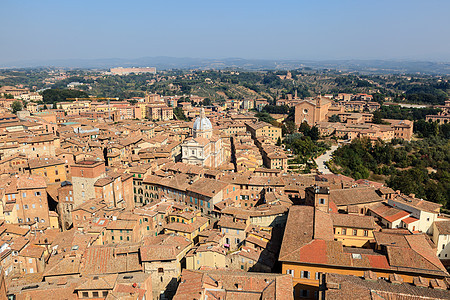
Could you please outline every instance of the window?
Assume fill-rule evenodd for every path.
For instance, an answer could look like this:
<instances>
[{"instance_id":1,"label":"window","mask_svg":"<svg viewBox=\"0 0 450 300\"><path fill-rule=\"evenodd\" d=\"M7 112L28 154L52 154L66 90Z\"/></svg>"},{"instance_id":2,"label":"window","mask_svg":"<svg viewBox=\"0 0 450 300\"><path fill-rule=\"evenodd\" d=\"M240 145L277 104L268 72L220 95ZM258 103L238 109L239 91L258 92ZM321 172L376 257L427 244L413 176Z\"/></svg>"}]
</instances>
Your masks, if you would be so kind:
<instances>
[{"instance_id":1,"label":"window","mask_svg":"<svg viewBox=\"0 0 450 300\"><path fill-rule=\"evenodd\" d=\"M95 292L92 292L92 297L94 298L99 297L99 293L97 291L93 291Z\"/></svg>"},{"instance_id":2,"label":"window","mask_svg":"<svg viewBox=\"0 0 450 300\"><path fill-rule=\"evenodd\" d=\"M353 235L356 236L357 236L357 230L355 228L353 231Z\"/></svg>"},{"instance_id":3,"label":"window","mask_svg":"<svg viewBox=\"0 0 450 300\"><path fill-rule=\"evenodd\" d=\"M368 235L368 231L366 230L364 230L364 236L367 237Z\"/></svg>"},{"instance_id":4,"label":"window","mask_svg":"<svg viewBox=\"0 0 450 300\"><path fill-rule=\"evenodd\" d=\"M22 197L25 198L26 198L26 193L24 193L26 192L22 193Z\"/></svg>"},{"instance_id":5,"label":"window","mask_svg":"<svg viewBox=\"0 0 450 300\"><path fill-rule=\"evenodd\" d=\"M301 271L301 278L305 278L308 279L310 278L310 272L308 271Z\"/></svg>"},{"instance_id":6,"label":"window","mask_svg":"<svg viewBox=\"0 0 450 300\"><path fill-rule=\"evenodd\" d=\"M84 298L88 298L89 297L89 293L87 292L82 292L82 297Z\"/></svg>"},{"instance_id":7,"label":"window","mask_svg":"<svg viewBox=\"0 0 450 300\"><path fill-rule=\"evenodd\" d=\"M344 227L342 230L342 235L346 235L346 230Z\"/></svg>"},{"instance_id":8,"label":"window","mask_svg":"<svg viewBox=\"0 0 450 300\"><path fill-rule=\"evenodd\" d=\"M321 273L317 272L315 274L315 279L318 280L320 279L320 274Z\"/></svg>"},{"instance_id":9,"label":"window","mask_svg":"<svg viewBox=\"0 0 450 300\"><path fill-rule=\"evenodd\" d=\"M164 269L162 268L158 268L158 273L164 273Z\"/></svg>"},{"instance_id":10,"label":"window","mask_svg":"<svg viewBox=\"0 0 450 300\"><path fill-rule=\"evenodd\" d=\"M300 297L304 298L308 298L309 296L309 290L305 290L301 289L300 292Z\"/></svg>"},{"instance_id":11,"label":"window","mask_svg":"<svg viewBox=\"0 0 450 300\"><path fill-rule=\"evenodd\" d=\"M325 204L325 199L321 198L319 200L319 204L321 204L321 205Z\"/></svg>"},{"instance_id":12,"label":"window","mask_svg":"<svg viewBox=\"0 0 450 300\"><path fill-rule=\"evenodd\" d=\"M24 205L24 209L28 209L28 205Z\"/></svg>"},{"instance_id":13,"label":"window","mask_svg":"<svg viewBox=\"0 0 450 300\"><path fill-rule=\"evenodd\" d=\"M35 192L35 196L41 196L41 192Z\"/></svg>"},{"instance_id":14,"label":"window","mask_svg":"<svg viewBox=\"0 0 450 300\"><path fill-rule=\"evenodd\" d=\"M109 294L108 293L107 291L103 291L102 293L104 298L105 297Z\"/></svg>"},{"instance_id":15,"label":"window","mask_svg":"<svg viewBox=\"0 0 450 300\"><path fill-rule=\"evenodd\" d=\"M290 274L293 278L294 276L294 270L288 269L286 270L286 274Z\"/></svg>"}]
</instances>

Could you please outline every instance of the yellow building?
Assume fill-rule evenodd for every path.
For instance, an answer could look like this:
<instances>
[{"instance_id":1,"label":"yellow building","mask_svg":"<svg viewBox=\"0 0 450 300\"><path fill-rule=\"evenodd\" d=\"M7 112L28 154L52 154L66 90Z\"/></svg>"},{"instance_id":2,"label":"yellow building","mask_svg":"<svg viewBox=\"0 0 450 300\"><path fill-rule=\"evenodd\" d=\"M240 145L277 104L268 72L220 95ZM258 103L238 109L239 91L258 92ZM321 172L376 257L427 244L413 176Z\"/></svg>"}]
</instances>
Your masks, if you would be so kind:
<instances>
[{"instance_id":1,"label":"yellow building","mask_svg":"<svg viewBox=\"0 0 450 300\"><path fill-rule=\"evenodd\" d=\"M186 256L186 269L196 270L204 266L215 268L227 268L226 251L223 247L210 243L206 243L208 244L203 244L196 248L191 250Z\"/></svg>"},{"instance_id":2,"label":"yellow building","mask_svg":"<svg viewBox=\"0 0 450 300\"><path fill-rule=\"evenodd\" d=\"M209 224L209 219L201 216L201 212L198 210L191 210L180 210L170 213L167 218L167 224L164 228L164 233L168 234L172 233L176 233L180 235L185 237L191 241L197 242L199 233L207 228Z\"/></svg>"},{"instance_id":3,"label":"yellow building","mask_svg":"<svg viewBox=\"0 0 450 300\"><path fill-rule=\"evenodd\" d=\"M57 213L53 211L49 211L49 218L50 228L59 228L59 217Z\"/></svg>"},{"instance_id":4,"label":"yellow building","mask_svg":"<svg viewBox=\"0 0 450 300\"><path fill-rule=\"evenodd\" d=\"M274 144L278 141L279 137L281 140L282 134L282 129L265 122L258 122L254 123L245 123L248 131L250 132L253 139L258 139L256 138L264 137L270 139Z\"/></svg>"},{"instance_id":5,"label":"yellow building","mask_svg":"<svg viewBox=\"0 0 450 300\"><path fill-rule=\"evenodd\" d=\"M370 216L363 216L347 214L331 213L330 215L333 222L333 231L335 240L340 241L343 246L350 247L363 247L368 248L370 241L374 239L374 231L378 227L375 222L374 218Z\"/></svg>"},{"instance_id":6,"label":"yellow building","mask_svg":"<svg viewBox=\"0 0 450 300\"><path fill-rule=\"evenodd\" d=\"M318 290L320 277L325 273L332 273L348 275L363 276L365 271L369 270L375 272L377 276L386 278L395 273L401 277L404 282L412 283L415 277L421 276L430 279L434 278L443 279L449 275L431 247L424 235L419 235L377 232L374 233L375 241L375 249L366 249L354 247L346 247L343 242L336 240L333 231L333 220L330 213L312 206L292 206L289 213L279 257L282 267L283 274L290 274L293 278L294 291L295 299L305 298L316 299Z\"/></svg>"},{"instance_id":7,"label":"yellow building","mask_svg":"<svg viewBox=\"0 0 450 300\"><path fill-rule=\"evenodd\" d=\"M67 168L65 162L59 159L50 157L40 157L38 158L29 160L29 167L31 174L36 175L44 176L47 183L63 182L67 180Z\"/></svg>"}]
</instances>

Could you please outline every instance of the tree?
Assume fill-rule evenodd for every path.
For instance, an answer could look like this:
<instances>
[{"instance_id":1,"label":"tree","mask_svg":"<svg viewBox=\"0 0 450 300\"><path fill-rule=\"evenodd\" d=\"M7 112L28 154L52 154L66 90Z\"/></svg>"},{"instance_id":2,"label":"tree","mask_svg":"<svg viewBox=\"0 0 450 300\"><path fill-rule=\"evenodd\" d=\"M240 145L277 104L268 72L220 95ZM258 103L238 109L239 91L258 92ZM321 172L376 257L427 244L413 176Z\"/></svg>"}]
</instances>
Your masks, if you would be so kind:
<instances>
[{"instance_id":1,"label":"tree","mask_svg":"<svg viewBox=\"0 0 450 300\"><path fill-rule=\"evenodd\" d=\"M188 119L185 115L182 108L180 107L175 107L173 110L173 112L177 119L180 120L188 121Z\"/></svg>"},{"instance_id":2,"label":"tree","mask_svg":"<svg viewBox=\"0 0 450 300\"><path fill-rule=\"evenodd\" d=\"M285 129L287 134L291 134L295 132L296 130L296 125L294 121L289 120L285 122Z\"/></svg>"},{"instance_id":3,"label":"tree","mask_svg":"<svg viewBox=\"0 0 450 300\"><path fill-rule=\"evenodd\" d=\"M22 110L23 106L21 101L19 101L17 100L13 102L11 106L12 112L15 113Z\"/></svg>"},{"instance_id":4,"label":"tree","mask_svg":"<svg viewBox=\"0 0 450 300\"><path fill-rule=\"evenodd\" d=\"M202 101L202 105L205 106L211 106L212 104L212 102L210 98L206 98Z\"/></svg>"},{"instance_id":5,"label":"tree","mask_svg":"<svg viewBox=\"0 0 450 300\"><path fill-rule=\"evenodd\" d=\"M42 94L44 103L49 103L54 104L52 103L67 101L66 99L69 98L87 98L88 96L87 92L75 90L61 89L48 89L42 92Z\"/></svg>"},{"instance_id":6,"label":"tree","mask_svg":"<svg viewBox=\"0 0 450 300\"><path fill-rule=\"evenodd\" d=\"M276 146L281 146L282 142L281 143L281 139L279 136L276 143Z\"/></svg>"},{"instance_id":7,"label":"tree","mask_svg":"<svg viewBox=\"0 0 450 300\"><path fill-rule=\"evenodd\" d=\"M265 122L268 123L272 123L274 120L274 118L270 116L271 115L265 112L258 112L255 116L257 117L259 121Z\"/></svg>"},{"instance_id":8,"label":"tree","mask_svg":"<svg viewBox=\"0 0 450 300\"><path fill-rule=\"evenodd\" d=\"M308 136L314 141L317 141L319 139L320 135L319 128L318 130L317 126L313 126L309 132Z\"/></svg>"},{"instance_id":9,"label":"tree","mask_svg":"<svg viewBox=\"0 0 450 300\"><path fill-rule=\"evenodd\" d=\"M308 134L310 130L310 127L306 121L302 122L302 123L299 128L299 132L301 132L305 135L309 135Z\"/></svg>"},{"instance_id":10,"label":"tree","mask_svg":"<svg viewBox=\"0 0 450 300\"><path fill-rule=\"evenodd\" d=\"M334 114L335 115L330 116L328 120L330 122L340 122L340 117L338 115Z\"/></svg>"}]
</instances>

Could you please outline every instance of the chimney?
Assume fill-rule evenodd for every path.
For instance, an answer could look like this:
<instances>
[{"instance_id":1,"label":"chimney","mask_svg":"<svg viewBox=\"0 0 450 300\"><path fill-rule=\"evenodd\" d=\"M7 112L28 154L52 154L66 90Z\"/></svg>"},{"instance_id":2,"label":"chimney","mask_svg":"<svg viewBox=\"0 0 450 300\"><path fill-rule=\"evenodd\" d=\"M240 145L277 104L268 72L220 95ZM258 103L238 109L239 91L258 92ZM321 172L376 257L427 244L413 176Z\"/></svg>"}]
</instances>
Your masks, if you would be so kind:
<instances>
[{"instance_id":1,"label":"chimney","mask_svg":"<svg viewBox=\"0 0 450 300\"><path fill-rule=\"evenodd\" d=\"M365 271L364 274L364 279L367 280L377 280L377 276L375 272L374 274L374 272L369 270L370 271Z\"/></svg>"},{"instance_id":2,"label":"chimney","mask_svg":"<svg viewBox=\"0 0 450 300\"><path fill-rule=\"evenodd\" d=\"M397 274L393 273L395 274L390 274L389 277L389 281L394 284L402 284L403 282L403 278Z\"/></svg>"},{"instance_id":3,"label":"chimney","mask_svg":"<svg viewBox=\"0 0 450 300\"><path fill-rule=\"evenodd\" d=\"M430 282L432 288L435 289L446 290L447 288L447 286L443 280L437 279L431 279Z\"/></svg>"},{"instance_id":4,"label":"chimney","mask_svg":"<svg viewBox=\"0 0 450 300\"><path fill-rule=\"evenodd\" d=\"M414 277L413 282L414 285L418 287L427 287L429 286L429 282L428 279L424 278L420 276L418 277Z\"/></svg>"}]
</instances>

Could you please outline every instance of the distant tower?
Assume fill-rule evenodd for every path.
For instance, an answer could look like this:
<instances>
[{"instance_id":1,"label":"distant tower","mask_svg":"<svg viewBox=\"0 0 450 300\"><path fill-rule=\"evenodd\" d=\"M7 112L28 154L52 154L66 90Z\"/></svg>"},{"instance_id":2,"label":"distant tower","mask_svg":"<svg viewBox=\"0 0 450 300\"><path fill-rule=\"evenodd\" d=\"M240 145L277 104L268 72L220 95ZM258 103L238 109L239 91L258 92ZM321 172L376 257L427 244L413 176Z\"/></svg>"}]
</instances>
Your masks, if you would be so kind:
<instances>
[{"instance_id":1,"label":"distant tower","mask_svg":"<svg viewBox=\"0 0 450 300\"><path fill-rule=\"evenodd\" d=\"M195 121L193 127L193 136L194 138L201 137L208 139L210 139L212 135L212 125L210 121L206 116L203 108L202 107L200 115Z\"/></svg>"},{"instance_id":2,"label":"distant tower","mask_svg":"<svg viewBox=\"0 0 450 300\"><path fill-rule=\"evenodd\" d=\"M294 99L297 99L298 97L298 92L296 88L295 91Z\"/></svg>"}]
</instances>

